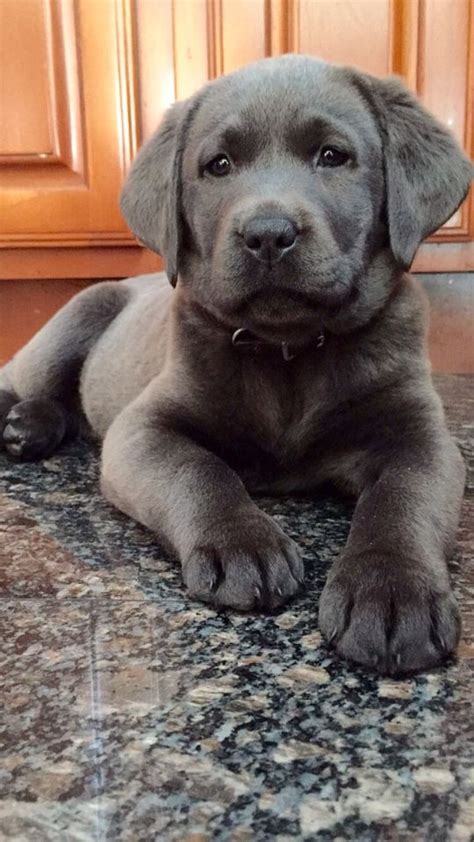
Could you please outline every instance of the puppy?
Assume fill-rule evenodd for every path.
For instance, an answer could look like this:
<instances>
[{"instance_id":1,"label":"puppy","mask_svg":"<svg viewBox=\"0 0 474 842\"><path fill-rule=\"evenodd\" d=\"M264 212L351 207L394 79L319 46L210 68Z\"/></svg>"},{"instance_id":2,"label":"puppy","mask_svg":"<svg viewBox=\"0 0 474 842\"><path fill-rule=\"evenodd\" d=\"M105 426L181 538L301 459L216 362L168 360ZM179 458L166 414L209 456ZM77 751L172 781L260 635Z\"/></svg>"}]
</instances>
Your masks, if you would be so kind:
<instances>
[{"instance_id":1,"label":"puppy","mask_svg":"<svg viewBox=\"0 0 474 842\"><path fill-rule=\"evenodd\" d=\"M280 494L308 490L328 479L359 498L348 542L330 572L318 609L322 632L341 655L384 673L402 673L435 666L454 650L460 631L459 613L450 588L445 560L456 531L464 482L463 461L446 428L442 407L431 383L425 352L425 315L423 301L407 270L420 243L455 211L467 193L473 171L454 140L395 79L382 80L307 57L287 56L263 61L215 81L169 111L160 129L139 152L122 194L123 214L141 241L165 257L169 286L163 274L100 284L77 295L0 373L3 442L16 458L35 459L50 454L73 429L79 409L102 441L102 490L110 502L157 533L164 545L178 555L189 595L214 605L243 610L278 608L297 592L305 571L297 547L251 499L249 492Z\"/></svg>"}]
</instances>

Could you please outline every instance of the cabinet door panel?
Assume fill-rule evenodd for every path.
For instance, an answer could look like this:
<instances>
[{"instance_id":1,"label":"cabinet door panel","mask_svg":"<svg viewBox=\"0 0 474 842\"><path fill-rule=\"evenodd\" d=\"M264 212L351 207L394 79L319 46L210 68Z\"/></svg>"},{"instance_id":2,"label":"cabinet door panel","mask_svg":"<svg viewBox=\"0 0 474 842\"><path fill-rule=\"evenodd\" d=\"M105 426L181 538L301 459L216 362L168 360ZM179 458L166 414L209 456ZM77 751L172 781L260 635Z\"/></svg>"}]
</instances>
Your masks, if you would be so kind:
<instances>
[{"instance_id":1,"label":"cabinet door panel","mask_svg":"<svg viewBox=\"0 0 474 842\"><path fill-rule=\"evenodd\" d=\"M51 73L39 73L37 69L50 67L51 35L51 24L49 18L50 4L45 1L31 0L18 4L16 0L4 0L0 5L0 53L4 67L1 85L2 108L6 118L0 122L0 151L3 161L16 159L35 162L36 157L46 158L57 152L53 127L54 121L54 86Z\"/></svg>"},{"instance_id":2,"label":"cabinet door panel","mask_svg":"<svg viewBox=\"0 0 474 842\"><path fill-rule=\"evenodd\" d=\"M227 73L243 65L265 57L265 5L264 0L222 0L222 43L223 57L222 72Z\"/></svg>"},{"instance_id":3,"label":"cabinet door panel","mask_svg":"<svg viewBox=\"0 0 474 842\"><path fill-rule=\"evenodd\" d=\"M338 63L354 65L362 70L378 75L384 75L390 71L390 0L300 0L298 8L297 44L299 52L310 54Z\"/></svg>"},{"instance_id":4,"label":"cabinet door panel","mask_svg":"<svg viewBox=\"0 0 474 842\"><path fill-rule=\"evenodd\" d=\"M469 0L430 0L423 9L422 30L419 52L419 94L426 107L436 115L453 133L464 148L469 151L469 127L468 123L469 109L469 27L470 5ZM469 201L466 201L436 235L442 238L469 237Z\"/></svg>"},{"instance_id":5,"label":"cabinet door panel","mask_svg":"<svg viewBox=\"0 0 474 842\"><path fill-rule=\"evenodd\" d=\"M136 0L136 15L133 28L136 45L137 76L139 81L138 102L140 142L148 138L157 127L167 107L181 95L176 92L173 47L173 5L171 0Z\"/></svg>"},{"instance_id":6,"label":"cabinet door panel","mask_svg":"<svg viewBox=\"0 0 474 842\"><path fill-rule=\"evenodd\" d=\"M40 2L1 0L3 32L14 32L31 50L24 63L16 61L12 48L3 59L6 67L6 89L11 92L2 103L1 124L14 121L11 90L17 88L19 99L31 80L38 101L26 118L21 108L22 126L16 135L11 129L1 138L0 159L2 186L1 236L3 246L89 245L94 243L133 242L120 216L117 197L133 144L128 95L124 6L111 0L77 0L44 0Z\"/></svg>"}]
</instances>

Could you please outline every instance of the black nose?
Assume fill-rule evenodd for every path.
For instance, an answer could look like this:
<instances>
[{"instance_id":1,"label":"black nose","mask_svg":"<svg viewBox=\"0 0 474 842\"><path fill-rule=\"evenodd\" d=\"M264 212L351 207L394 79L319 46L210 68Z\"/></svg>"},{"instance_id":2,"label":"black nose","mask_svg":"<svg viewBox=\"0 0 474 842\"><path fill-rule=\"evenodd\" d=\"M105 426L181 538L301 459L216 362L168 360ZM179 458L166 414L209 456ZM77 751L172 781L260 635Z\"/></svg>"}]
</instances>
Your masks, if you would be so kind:
<instances>
[{"instance_id":1,"label":"black nose","mask_svg":"<svg viewBox=\"0 0 474 842\"><path fill-rule=\"evenodd\" d=\"M255 217L245 224L242 233L246 249L257 259L270 265L277 262L294 247L298 234L296 226L291 220L284 218L275 218Z\"/></svg>"}]
</instances>

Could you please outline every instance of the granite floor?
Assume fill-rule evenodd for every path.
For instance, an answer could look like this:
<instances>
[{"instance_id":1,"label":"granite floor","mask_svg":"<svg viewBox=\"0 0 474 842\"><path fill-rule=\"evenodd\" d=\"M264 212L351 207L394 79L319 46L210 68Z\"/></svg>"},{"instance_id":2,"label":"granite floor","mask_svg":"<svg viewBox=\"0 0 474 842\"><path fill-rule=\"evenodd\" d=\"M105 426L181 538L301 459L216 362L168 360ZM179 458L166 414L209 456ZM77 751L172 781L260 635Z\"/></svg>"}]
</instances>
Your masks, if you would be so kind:
<instances>
[{"instance_id":1,"label":"granite floor","mask_svg":"<svg viewBox=\"0 0 474 842\"><path fill-rule=\"evenodd\" d=\"M186 598L177 567L163 556L152 535L110 508L97 492L97 457L84 443L73 443L52 459L33 465L15 465L0 454L0 555L1 689L0 839L57 842L180 840L184 842L264 840L420 840L469 842L474 828L473 668L474 648L474 444L473 439L474 377L446 375L438 379L452 429L470 464L470 489L467 493L451 574L464 616L463 640L451 665L404 681L379 678L339 662L324 646L317 628L317 603L327 570L348 533L351 505L329 497L261 501L263 506L303 547L307 569L306 593L278 616L221 615Z\"/></svg>"}]
</instances>

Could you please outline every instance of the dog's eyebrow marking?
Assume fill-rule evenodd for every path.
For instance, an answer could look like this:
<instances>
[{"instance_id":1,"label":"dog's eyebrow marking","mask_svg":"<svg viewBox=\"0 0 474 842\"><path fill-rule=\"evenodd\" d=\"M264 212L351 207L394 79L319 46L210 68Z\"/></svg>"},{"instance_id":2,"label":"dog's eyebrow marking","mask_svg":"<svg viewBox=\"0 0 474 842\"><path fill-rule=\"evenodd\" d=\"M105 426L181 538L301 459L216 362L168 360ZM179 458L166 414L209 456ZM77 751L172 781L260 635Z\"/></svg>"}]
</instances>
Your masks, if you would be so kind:
<instances>
[{"instance_id":1,"label":"dog's eyebrow marking","mask_svg":"<svg viewBox=\"0 0 474 842\"><path fill-rule=\"evenodd\" d=\"M226 143L235 143L241 141L242 139L253 138L255 134L250 125L245 123L239 124L234 123L224 128L222 136Z\"/></svg>"},{"instance_id":2,"label":"dog's eyebrow marking","mask_svg":"<svg viewBox=\"0 0 474 842\"><path fill-rule=\"evenodd\" d=\"M240 160L251 160L263 145L262 140L252 125L245 123L240 124L234 121L226 126L220 127L220 131L213 133L208 137L203 145L200 156L201 162L215 152L223 151L228 153L233 157Z\"/></svg>"},{"instance_id":3,"label":"dog's eyebrow marking","mask_svg":"<svg viewBox=\"0 0 474 842\"><path fill-rule=\"evenodd\" d=\"M250 121L247 121L241 124L235 122L225 128L222 135L226 148L237 157L241 159L250 160L266 145Z\"/></svg>"},{"instance_id":4,"label":"dog's eyebrow marking","mask_svg":"<svg viewBox=\"0 0 474 842\"><path fill-rule=\"evenodd\" d=\"M357 135L346 122L331 116L326 117L319 114L315 114L307 113L302 115L293 125L288 128L287 138L291 145L298 143L309 138L316 142L323 142L329 139L333 140L338 139L344 141L352 147L357 146Z\"/></svg>"}]
</instances>

